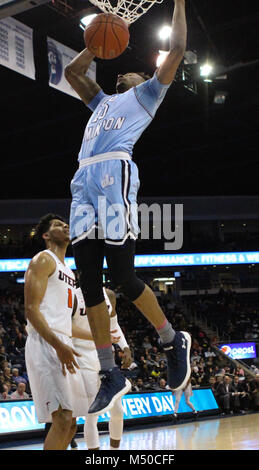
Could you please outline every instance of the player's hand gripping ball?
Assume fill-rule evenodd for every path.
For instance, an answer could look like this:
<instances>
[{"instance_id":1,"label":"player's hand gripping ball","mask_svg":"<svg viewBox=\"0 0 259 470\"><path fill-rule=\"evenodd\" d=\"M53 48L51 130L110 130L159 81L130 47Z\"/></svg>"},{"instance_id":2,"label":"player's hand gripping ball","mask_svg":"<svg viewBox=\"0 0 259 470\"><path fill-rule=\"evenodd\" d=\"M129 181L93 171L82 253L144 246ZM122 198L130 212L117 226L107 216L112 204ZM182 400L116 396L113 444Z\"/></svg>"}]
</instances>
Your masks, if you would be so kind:
<instances>
[{"instance_id":1,"label":"player's hand gripping ball","mask_svg":"<svg viewBox=\"0 0 259 470\"><path fill-rule=\"evenodd\" d=\"M96 16L86 27L84 31L84 39L86 47L97 57L103 59L114 59L123 53L127 47L129 42L129 32L127 23L123 19L116 15L109 13L101 13Z\"/></svg>"}]
</instances>

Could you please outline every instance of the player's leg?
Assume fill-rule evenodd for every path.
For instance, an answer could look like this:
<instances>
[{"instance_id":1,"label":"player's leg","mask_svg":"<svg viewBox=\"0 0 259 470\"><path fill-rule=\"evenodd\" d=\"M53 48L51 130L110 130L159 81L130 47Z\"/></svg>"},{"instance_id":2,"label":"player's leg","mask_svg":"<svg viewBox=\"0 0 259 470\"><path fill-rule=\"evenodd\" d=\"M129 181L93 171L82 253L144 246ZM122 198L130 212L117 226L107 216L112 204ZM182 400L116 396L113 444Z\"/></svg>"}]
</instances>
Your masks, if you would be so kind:
<instances>
[{"instance_id":1,"label":"player's leg","mask_svg":"<svg viewBox=\"0 0 259 470\"><path fill-rule=\"evenodd\" d=\"M174 416L177 417L177 413L178 413L179 406L183 391L182 390L178 390L174 395L175 395L175 403L174 412Z\"/></svg>"},{"instance_id":2,"label":"player's leg","mask_svg":"<svg viewBox=\"0 0 259 470\"><path fill-rule=\"evenodd\" d=\"M101 359L101 365L105 370L115 366L110 334L110 319L106 302L105 301L103 291L103 272L104 250L104 244L103 240L96 240L86 239L80 243L73 245L73 250L79 277L79 281L87 309L87 315L98 354Z\"/></svg>"},{"instance_id":3,"label":"player's leg","mask_svg":"<svg viewBox=\"0 0 259 470\"><path fill-rule=\"evenodd\" d=\"M191 371L190 364L190 357L191 338L189 334L185 332L175 332L163 312L153 291L141 280L137 277L134 268L135 244L135 240L127 239L123 245L115 245L107 244L105 251L107 262L111 275L112 280L115 286L134 303L141 312L154 327L159 335L165 352L167 356L168 367L167 372L167 378L168 384L172 390L176 390L184 388L190 376Z\"/></svg>"},{"instance_id":4,"label":"player's leg","mask_svg":"<svg viewBox=\"0 0 259 470\"><path fill-rule=\"evenodd\" d=\"M110 445L110 449L113 450L119 449L120 445L120 443L123 431L123 417L124 413L122 405L121 399L117 399L114 405L110 411L110 415L111 415L109 423Z\"/></svg>"},{"instance_id":5,"label":"player's leg","mask_svg":"<svg viewBox=\"0 0 259 470\"><path fill-rule=\"evenodd\" d=\"M101 376L102 384L94 405L90 407L89 413L103 414L112 407L115 400L130 390L130 384L115 364L110 332L110 319L107 305L104 299L103 288L103 277L102 273L104 254L104 240L93 240L85 239L81 244L76 244L73 248L75 259L79 274L79 280L87 309L87 314L101 367Z\"/></svg>"},{"instance_id":6,"label":"player's leg","mask_svg":"<svg viewBox=\"0 0 259 470\"><path fill-rule=\"evenodd\" d=\"M44 442L44 450L66 450L71 440L72 413L72 411L68 410L63 410L60 406L59 409L52 413L52 424Z\"/></svg>"},{"instance_id":7,"label":"player's leg","mask_svg":"<svg viewBox=\"0 0 259 470\"><path fill-rule=\"evenodd\" d=\"M97 394L100 385L100 381L98 372L99 366L97 359L96 370L89 369L85 368L86 367L81 368L81 374L83 379L85 391L87 396L87 410L93 402ZM98 426L97 428L98 415L94 415L86 413L85 421L84 426L84 436L85 440L88 450L98 450L100 446L99 437ZM93 357L93 352L89 351L88 357L89 363L93 368L95 365L95 360Z\"/></svg>"}]
</instances>

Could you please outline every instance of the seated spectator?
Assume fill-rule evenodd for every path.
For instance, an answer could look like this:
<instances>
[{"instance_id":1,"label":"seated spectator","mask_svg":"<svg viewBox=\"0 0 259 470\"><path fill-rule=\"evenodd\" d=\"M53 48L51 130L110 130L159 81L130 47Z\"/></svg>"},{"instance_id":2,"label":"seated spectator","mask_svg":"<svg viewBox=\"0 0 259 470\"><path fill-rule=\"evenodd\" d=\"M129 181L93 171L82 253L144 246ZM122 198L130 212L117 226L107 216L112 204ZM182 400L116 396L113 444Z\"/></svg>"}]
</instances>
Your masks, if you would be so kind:
<instances>
[{"instance_id":1,"label":"seated spectator","mask_svg":"<svg viewBox=\"0 0 259 470\"><path fill-rule=\"evenodd\" d=\"M7 384L4 383L2 386L2 393L0 393L0 400L9 400L11 399L11 395L9 393L9 389L7 385Z\"/></svg>"},{"instance_id":2,"label":"seated spectator","mask_svg":"<svg viewBox=\"0 0 259 470\"><path fill-rule=\"evenodd\" d=\"M159 367L158 367L155 365L154 365L150 373L151 376L157 379L159 376L160 378L160 372Z\"/></svg>"},{"instance_id":3,"label":"seated spectator","mask_svg":"<svg viewBox=\"0 0 259 470\"><path fill-rule=\"evenodd\" d=\"M217 389L219 384L217 383L216 378L215 376L210 376L209 380L209 384L212 390L216 400L217 401L218 394Z\"/></svg>"},{"instance_id":4,"label":"seated spectator","mask_svg":"<svg viewBox=\"0 0 259 470\"><path fill-rule=\"evenodd\" d=\"M155 378L154 378L150 376L149 375L145 388L146 390L150 390L152 391L157 390L157 386Z\"/></svg>"},{"instance_id":5,"label":"seated spectator","mask_svg":"<svg viewBox=\"0 0 259 470\"><path fill-rule=\"evenodd\" d=\"M12 371L12 378L16 385L18 385L18 383L23 382L26 386L27 384L27 382L25 378L20 375L19 376L19 372L18 368L13 368Z\"/></svg>"},{"instance_id":6,"label":"seated spectator","mask_svg":"<svg viewBox=\"0 0 259 470\"><path fill-rule=\"evenodd\" d=\"M204 355L206 359L216 357L216 354L215 353L209 345L207 349L204 353Z\"/></svg>"},{"instance_id":7,"label":"seated spectator","mask_svg":"<svg viewBox=\"0 0 259 470\"><path fill-rule=\"evenodd\" d=\"M167 384L166 380L162 378L158 381L157 386L157 390L163 390L165 391L170 390L169 386Z\"/></svg>"},{"instance_id":8,"label":"seated spectator","mask_svg":"<svg viewBox=\"0 0 259 470\"><path fill-rule=\"evenodd\" d=\"M147 353L146 359L146 363L148 366L149 367L153 367L155 365L155 361L154 360L149 353L148 355Z\"/></svg>"},{"instance_id":9,"label":"seated spectator","mask_svg":"<svg viewBox=\"0 0 259 470\"><path fill-rule=\"evenodd\" d=\"M232 383L230 387L231 395L231 401L230 406L234 413L240 412L240 411L244 412L244 410L249 408L249 397L248 390L245 389L245 385L243 380L240 381L240 380L239 376L234 376L233 382Z\"/></svg>"},{"instance_id":10,"label":"seated spectator","mask_svg":"<svg viewBox=\"0 0 259 470\"><path fill-rule=\"evenodd\" d=\"M26 388L26 385L22 382L20 382L17 387L17 390L12 393L11 395L11 399L15 400L24 399L29 399L29 395L25 392Z\"/></svg>"},{"instance_id":11,"label":"seated spectator","mask_svg":"<svg viewBox=\"0 0 259 470\"><path fill-rule=\"evenodd\" d=\"M3 328L3 324L4 323L0 322L0 337L4 336L6 333L6 331L4 327Z\"/></svg>"},{"instance_id":12,"label":"seated spectator","mask_svg":"<svg viewBox=\"0 0 259 470\"><path fill-rule=\"evenodd\" d=\"M259 374L256 374L256 378L251 380L249 384L251 401L251 405L252 409L256 411L259 410Z\"/></svg>"},{"instance_id":13,"label":"seated spectator","mask_svg":"<svg viewBox=\"0 0 259 470\"><path fill-rule=\"evenodd\" d=\"M229 376L224 376L223 381L219 383L217 390L218 396L218 401L223 413L224 414L228 414L232 411L230 407L231 405L230 401L231 395L231 380Z\"/></svg>"},{"instance_id":14,"label":"seated spectator","mask_svg":"<svg viewBox=\"0 0 259 470\"><path fill-rule=\"evenodd\" d=\"M142 391L145 389L144 383L142 378L140 377L138 377L132 388L133 391L141 392Z\"/></svg>"},{"instance_id":15,"label":"seated spectator","mask_svg":"<svg viewBox=\"0 0 259 470\"><path fill-rule=\"evenodd\" d=\"M192 355L191 356L190 360L192 364L195 360L198 364L199 360L200 362L201 356L198 352L197 350L194 350Z\"/></svg>"},{"instance_id":16,"label":"seated spectator","mask_svg":"<svg viewBox=\"0 0 259 470\"><path fill-rule=\"evenodd\" d=\"M145 336L142 344L144 349L148 350L152 348L152 346L150 340L148 336Z\"/></svg>"},{"instance_id":17,"label":"seated spectator","mask_svg":"<svg viewBox=\"0 0 259 470\"><path fill-rule=\"evenodd\" d=\"M14 343L16 348L20 351L24 351L23 350L25 346L26 340L25 334L24 336L19 330L19 332L16 337L15 339L15 343Z\"/></svg>"},{"instance_id":18,"label":"seated spectator","mask_svg":"<svg viewBox=\"0 0 259 470\"><path fill-rule=\"evenodd\" d=\"M3 345L1 346L0 347L0 359L1 363L3 361L7 361L8 359L8 354L4 345Z\"/></svg>"}]
</instances>

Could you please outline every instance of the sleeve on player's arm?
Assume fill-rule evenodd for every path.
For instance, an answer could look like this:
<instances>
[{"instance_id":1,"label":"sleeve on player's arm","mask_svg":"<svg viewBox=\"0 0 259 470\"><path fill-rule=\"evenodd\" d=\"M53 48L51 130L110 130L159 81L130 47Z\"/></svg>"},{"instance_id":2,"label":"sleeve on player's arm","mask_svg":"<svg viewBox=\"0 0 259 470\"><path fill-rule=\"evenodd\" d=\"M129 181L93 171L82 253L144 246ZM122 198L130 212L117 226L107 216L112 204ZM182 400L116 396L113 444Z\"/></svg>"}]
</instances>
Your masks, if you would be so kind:
<instances>
[{"instance_id":1,"label":"sleeve on player's arm","mask_svg":"<svg viewBox=\"0 0 259 470\"><path fill-rule=\"evenodd\" d=\"M142 83L135 88L136 97L140 103L147 111L153 117L158 108L162 102L165 96L167 91L171 84L165 85L159 82L155 72L152 78Z\"/></svg>"},{"instance_id":2,"label":"sleeve on player's arm","mask_svg":"<svg viewBox=\"0 0 259 470\"><path fill-rule=\"evenodd\" d=\"M92 111L96 110L95 109L98 105L104 98L105 98L109 96L102 91L104 90L100 90L95 96L87 105L88 108Z\"/></svg>"}]
</instances>

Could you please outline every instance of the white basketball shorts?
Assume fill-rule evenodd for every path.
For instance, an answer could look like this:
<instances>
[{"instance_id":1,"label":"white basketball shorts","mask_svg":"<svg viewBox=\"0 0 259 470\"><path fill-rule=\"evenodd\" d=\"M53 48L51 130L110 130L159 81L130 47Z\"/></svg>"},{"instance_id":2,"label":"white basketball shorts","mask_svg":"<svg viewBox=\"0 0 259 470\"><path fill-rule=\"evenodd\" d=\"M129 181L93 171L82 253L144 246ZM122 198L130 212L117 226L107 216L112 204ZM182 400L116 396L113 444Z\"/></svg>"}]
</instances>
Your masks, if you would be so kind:
<instances>
[{"instance_id":1,"label":"white basketball shorts","mask_svg":"<svg viewBox=\"0 0 259 470\"><path fill-rule=\"evenodd\" d=\"M80 370L76 369L76 374L71 374L66 370L66 376L63 375L61 363L54 348L49 344L35 331L28 335L25 348L25 357L30 386L37 416L39 422L52 422L52 413L58 410L59 406L65 410L72 410L72 417L84 416L87 404L83 381ZM72 340L68 336L55 332L58 338L68 346L73 347Z\"/></svg>"}]
</instances>

